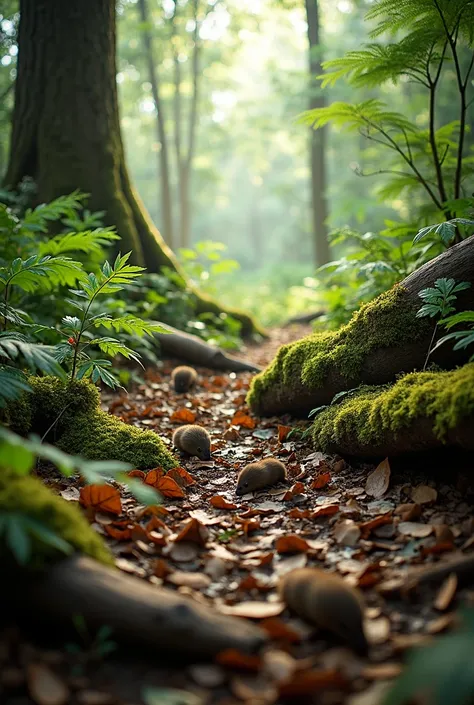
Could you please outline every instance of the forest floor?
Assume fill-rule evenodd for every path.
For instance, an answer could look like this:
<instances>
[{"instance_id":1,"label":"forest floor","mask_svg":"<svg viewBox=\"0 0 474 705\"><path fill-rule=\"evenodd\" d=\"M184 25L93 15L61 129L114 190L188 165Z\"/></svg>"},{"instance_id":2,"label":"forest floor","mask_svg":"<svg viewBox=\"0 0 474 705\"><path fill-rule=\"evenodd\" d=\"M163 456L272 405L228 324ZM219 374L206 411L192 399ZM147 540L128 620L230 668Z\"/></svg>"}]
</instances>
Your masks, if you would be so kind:
<instances>
[{"instance_id":1,"label":"forest floor","mask_svg":"<svg viewBox=\"0 0 474 705\"><path fill-rule=\"evenodd\" d=\"M292 428L308 429L308 423L284 418L254 418L244 403L251 376L247 373L217 374L207 369L198 369L200 383L192 393L177 396L170 387L170 373L176 361L166 360L160 368L147 371L146 382L127 395L103 395L104 406L127 422L159 433L170 446L173 431L182 423L196 422L206 427L212 438L212 461L183 460L184 473L172 471L173 480L165 483L159 472L150 471L144 481L160 487L166 498L159 514L147 514L123 487L117 486L116 504L111 513L96 505L85 509L94 527L107 542L121 571L183 593L224 613L251 619L269 633L270 642L260 657L224 654L211 664L164 666L146 654L132 654L130 660L118 660L114 653L101 657L101 644L83 645L80 650L34 645L14 628L0 636L0 680L8 705L140 705L233 705L267 705L283 702L360 705L377 705L401 669L407 648L427 642L452 626L460 599L469 601L474 596L460 588L455 575L408 596L399 590L406 573L449 557L469 555L474 545L474 524L471 499L462 475L455 477L455 467L448 468L451 484L433 478L430 466L417 460L393 466L386 460L379 465L350 464L340 458L324 456ZM317 633L286 611L275 590L281 575L303 566L317 566L336 573L363 591L367 606L365 628L370 647L368 659L359 658L328 634ZM271 454L286 463L289 482L255 496L235 497L237 472L248 462ZM266 343L246 349L242 355L259 364L267 364L280 344L308 333L307 328L276 329ZM66 500L79 501L78 482L51 476L48 481Z\"/></svg>"}]
</instances>

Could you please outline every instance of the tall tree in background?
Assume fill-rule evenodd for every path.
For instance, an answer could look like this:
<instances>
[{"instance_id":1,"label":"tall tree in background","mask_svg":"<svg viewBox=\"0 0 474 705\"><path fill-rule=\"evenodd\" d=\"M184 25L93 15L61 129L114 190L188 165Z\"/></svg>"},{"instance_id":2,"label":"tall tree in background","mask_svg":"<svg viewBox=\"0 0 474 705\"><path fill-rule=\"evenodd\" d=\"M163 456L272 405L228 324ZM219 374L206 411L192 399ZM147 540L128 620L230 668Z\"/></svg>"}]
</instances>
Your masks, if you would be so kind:
<instances>
[{"instance_id":1,"label":"tall tree in background","mask_svg":"<svg viewBox=\"0 0 474 705\"><path fill-rule=\"evenodd\" d=\"M139 9L142 22L142 34L145 56L153 100L155 105L156 115L157 138L160 145L158 160L158 166L161 200L161 209L163 220L163 231L165 239L172 249L174 246L174 232L170 169L169 162L169 152L163 101L160 92L159 76L154 49L152 26L149 15L148 6L148 0L139 0Z\"/></svg>"},{"instance_id":2,"label":"tall tree in background","mask_svg":"<svg viewBox=\"0 0 474 705\"><path fill-rule=\"evenodd\" d=\"M320 266L330 261L330 254L326 222L328 215L328 207L326 195L327 182L326 163L326 145L327 141L326 128L318 131L312 131L310 135L311 196L314 249L316 264ZM325 99L317 79L322 73L322 56L320 38L320 16L318 0L305 0L306 13L308 30L307 29L309 48L309 88L310 92L309 101L309 110L325 107Z\"/></svg>"},{"instance_id":3,"label":"tall tree in background","mask_svg":"<svg viewBox=\"0 0 474 705\"><path fill-rule=\"evenodd\" d=\"M126 166L120 128L116 80L116 33L115 0L20 0L19 53L10 155L4 184L14 188L26 176L32 176L37 184L39 201L48 201L78 188L90 194L90 207L95 210L106 210L106 223L116 226L121 239L122 252L132 250L133 261L156 273L165 265L183 274L172 252L151 220L130 182ZM218 312L222 310L215 302L195 292L198 313L204 311ZM243 322L243 332L249 332L254 325L247 316L233 313Z\"/></svg>"}]
</instances>

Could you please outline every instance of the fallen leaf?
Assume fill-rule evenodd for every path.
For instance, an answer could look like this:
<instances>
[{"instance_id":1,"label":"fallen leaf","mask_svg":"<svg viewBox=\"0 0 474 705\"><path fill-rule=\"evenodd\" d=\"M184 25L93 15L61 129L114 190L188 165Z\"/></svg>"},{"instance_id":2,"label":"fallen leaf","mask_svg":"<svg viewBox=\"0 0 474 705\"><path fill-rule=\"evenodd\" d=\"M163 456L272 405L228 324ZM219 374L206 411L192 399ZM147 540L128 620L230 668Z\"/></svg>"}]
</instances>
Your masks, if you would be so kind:
<instances>
[{"instance_id":1,"label":"fallen leaf","mask_svg":"<svg viewBox=\"0 0 474 705\"><path fill-rule=\"evenodd\" d=\"M66 684L54 673L45 665L37 663L30 663L27 667L27 680L29 692L32 698L37 705L63 705L69 701L69 690Z\"/></svg>"},{"instance_id":2,"label":"fallen leaf","mask_svg":"<svg viewBox=\"0 0 474 705\"><path fill-rule=\"evenodd\" d=\"M384 643L389 639L391 626L388 617L383 616L372 620L365 620L364 625L364 631L369 643L375 645Z\"/></svg>"},{"instance_id":3,"label":"fallen leaf","mask_svg":"<svg viewBox=\"0 0 474 705\"><path fill-rule=\"evenodd\" d=\"M301 482L296 482L291 486L290 491L293 497L294 496L299 495L304 493L305 487L303 483Z\"/></svg>"},{"instance_id":4,"label":"fallen leaf","mask_svg":"<svg viewBox=\"0 0 474 705\"><path fill-rule=\"evenodd\" d=\"M225 498L219 495L215 495L209 500L212 507L220 509L225 509L232 510L237 509L237 505L227 501Z\"/></svg>"},{"instance_id":5,"label":"fallen leaf","mask_svg":"<svg viewBox=\"0 0 474 705\"><path fill-rule=\"evenodd\" d=\"M172 583L179 586L185 586L197 590L202 590L208 587L211 583L211 578L203 573L199 573L182 571L176 571L168 576L167 580Z\"/></svg>"},{"instance_id":6,"label":"fallen leaf","mask_svg":"<svg viewBox=\"0 0 474 705\"><path fill-rule=\"evenodd\" d=\"M180 542L178 543L173 543L170 550L169 554L170 558L176 562L189 562L197 558L199 550L196 544L188 542Z\"/></svg>"},{"instance_id":7,"label":"fallen leaf","mask_svg":"<svg viewBox=\"0 0 474 705\"><path fill-rule=\"evenodd\" d=\"M73 486L70 487L60 492L61 497L66 500L69 501L78 501L80 498L80 494L79 489Z\"/></svg>"},{"instance_id":8,"label":"fallen leaf","mask_svg":"<svg viewBox=\"0 0 474 705\"><path fill-rule=\"evenodd\" d=\"M419 485L414 488L411 494L411 499L416 503L420 505L435 502L437 499L438 493L435 489L427 485Z\"/></svg>"},{"instance_id":9,"label":"fallen leaf","mask_svg":"<svg viewBox=\"0 0 474 705\"><path fill-rule=\"evenodd\" d=\"M279 602L249 601L231 605L218 605L219 612L229 615L254 619L263 619L278 616L284 609L283 603Z\"/></svg>"},{"instance_id":10,"label":"fallen leaf","mask_svg":"<svg viewBox=\"0 0 474 705\"><path fill-rule=\"evenodd\" d=\"M159 481L164 475L164 471L160 466L151 470L146 474L145 479L145 484L152 486L156 488Z\"/></svg>"},{"instance_id":11,"label":"fallen leaf","mask_svg":"<svg viewBox=\"0 0 474 705\"><path fill-rule=\"evenodd\" d=\"M264 665L264 671L273 681L280 682L289 680L297 667L297 661L289 654L282 650L274 649L270 649L265 651L263 655ZM274 620L267 620L268 622L273 621L277 622L281 621L276 619ZM263 622L259 624L261 627L265 624ZM273 635L269 632L271 637Z\"/></svg>"},{"instance_id":12,"label":"fallen leaf","mask_svg":"<svg viewBox=\"0 0 474 705\"><path fill-rule=\"evenodd\" d=\"M302 638L301 634L281 619L277 617L272 617L262 621L259 626L267 632L272 640L283 641L292 644L301 642Z\"/></svg>"},{"instance_id":13,"label":"fallen leaf","mask_svg":"<svg viewBox=\"0 0 474 705\"><path fill-rule=\"evenodd\" d=\"M156 484L154 485L159 492L164 496L170 498L185 498L185 493L181 487L170 477L164 476L158 480Z\"/></svg>"},{"instance_id":14,"label":"fallen leaf","mask_svg":"<svg viewBox=\"0 0 474 705\"><path fill-rule=\"evenodd\" d=\"M175 422L187 424L193 424L196 419L196 413L187 408L180 408L173 412L170 418L170 422Z\"/></svg>"},{"instance_id":15,"label":"fallen leaf","mask_svg":"<svg viewBox=\"0 0 474 705\"><path fill-rule=\"evenodd\" d=\"M377 498L381 498L387 490L389 485L391 472L390 465L387 457L385 458L367 478L365 490L369 495Z\"/></svg>"},{"instance_id":16,"label":"fallen leaf","mask_svg":"<svg viewBox=\"0 0 474 705\"><path fill-rule=\"evenodd\" d=\"M407 503L398 506L395 510L395 514L400 516L402 521L414 521L420 518L422 513L421 505L413 503Z\"/></svg>"},{"instance_id":17,"label":"fallen leaf","mask_svg":"<svg viewBox=\"0 0 474 705\"><path fill-rule=\"evenodd\" d=\"M414 522L400 522L397 526L399 533L410 536L416 538L424 538L428 536L432 533L433 529L432 525Z\"/></svg>"},{"instance_id":18,"label":"fallen leaf","mask_svg":"<svg viewBox=\"0 0 474 705\"><path fill-rule=\"evenodd\" d=\"M384 514L367 521L359 524L359 528L361 532L362 538L367 538L370 534L373 531L379 527L392 524L392 517L388 514Z\"/></svg>"},{"instance_id":19,"label":"fallen leaf","mask_svg":"<svg viewBox=\"0 0 474 705\"><path fill-rule=\"evenodd\" d=\"M212 515L203 510L197 509L198 510L193 510L188 513L190 517L198 519L202 525L213 525L220 524L224 519L222 515L216 516L213 513Z\"/></svg>"},{"instance_id":20,"label":"fallen leaf","mask_svg":"<svg viewBox=\"0 0 474 705\"><path fill-rule=\"evenodd\" d=\"M439 524L434 526L435 535L438 543L453 543L454 539L454 535L450 527L445 524Z\"/></svg>"},{"instance_id":21,"label":"fallen leaf","mask_svg":"<svg viewBox=\"0 0 474 705\"><path fill-rule=\"evenodd\" d=\"M118 515L122 513L122 508L120 494L116 488L106 484L91 484L80 488L80 503L86 507L91 507L96 510L107 512Z\"/></svg>"},{"instance_id":22,"label":"fallen leaf","mask_svg":"<svg viewBox=\"0 0 474 705\"><path fill-rule=\"evenodd\" d=\"M249 429L254 429L256 425L256 421L247 414L241 410L238 410L234 416L231 421L231 424L235 426L248 428Z\"/></svg>"},{"instance_id":23,"label":"fallen leaf","mask_svg":"<svg viewBox=\"0 0 474 705\"><path fill-rule=\"evenodd\" d=\"M172 572L171 568L168 564L164 559L160 558L155 561L153 565L153 571L155 576L162 579Z\"/></svg>"},{"instance_id":24,"label":"fallen leaf","mask_svg":"<svg viewBox=\"0 0 474 705\"><path fill-rule=\"evenodd\" d=\"M291 678L279 684L279 697L285 699L294 698L308 695L312 696L316 693L323 690L339 688L345 689L347 685L346 678L337 670L331 669L329 670L295 671Z\"/></svg>"},{"instance_id":25,"label":"fallen leaf","mask_svg":"<svg viewBox=\"0 0 474 705\"><path fill-rule=\"evenodd\" d=\"M339 504L334 504L332 505L325 505L315 510L311 515L312 518L316 518L324 516L331 516L335 514L339 511Z\"/></svg>"},{"instance_id":26,"label":"fallen leaf","mask_svg":"<svg viewBox=\"0 0 474 705\"><path fill-rule=\"evenodd\" d=\"M311 514L310 510L302 510L296 507L289 511L287 516L291 518L299 519L308 518L312 515Z\"/></svg>"},{"instance_id":27,"label":"fallen leaf","mask_svg":"<svg viewBox=\"0 0 474 705\"><path fill-rule=\"evenodd\" d=\"M234 426L230 426L222 435L222 436L225 440L236 441L240 439L241 437L238 428Z\"/></svg>"},{"instance_id":28,"label":"fallen leaf","mask_svg":"<svg viewBox=\"0 0 474 705\"><path fill-rule=\"evenodd\" d=\"M167 472L167 477L175 480L179 486L185 487L190 486L196 484L196 482L192 475L183 468L178 467L172 469Z\"/></svg>"},{"instance_id":29,"label":"fallen leaf","mask_svg":"<svg viewBox=\"0 0 474 705\"><path fill-rule=\"evenodd\" d=\"M116 540L121 541L130 541L132 533L132 529L130 523L128 521L118 524L111 524L104 527L107 534Z\"/></svg>"},{"instance_id":30,"label":"fallen leaf","mask_svg":"<svg viewBox=\"0 0 474 705\"><path fill-rule=\"evenodd\" d=\"M278 432L278 439L279 443L283 443L286 439L289 433L292 429L292 427L290 426L281 425L279 424L277 428Z\"/></svg>"},{"instance_id":31,"label":"fallen leaf","mask_svg":"<svg viewBox=\"0 0 474 705\"><path fill-rule=\"evenodd\" d=\"M217 654L215 659L217 663L225 667L252 672L259 672L262 666L262 660L259 656L246 654L241 652L236 649L227 649Z\"/></svg>"},{"instance_id":32,"label":"fallen leaf","mask_svg":"<svg viewBox=\"0 0 474 705\"><path fill-rule=\"evenodd\" d=\"M323 472L317 476L313 481L310 486L313 489L321 489L325 487L331 480L331 476L330 472Z\"/></svg>"},{"instance_id":33,"label":"fallen leaf","mask_svg":"<svg viewBox=\"0 0 474 705\"><path fill-rule=\"evenodd\" d=\"M342 519L335 524L334 531L334 536L337 542L346 546L355 546L359 540L361 533L359 526L351 519Z\"/></svg>"},{"instance_id":34,"label":"fallen leaf","mask_svg":"<svg viewBox=\"0 0 474 705\"><path fill-rule=\"evenodd\" d=\"M135 469L128 472L127 475L132 478L136 478L140 479L144 481L146 476L145 472L137 469Z\"/></svg>"},{"instance_id":35,"label":"fallen leaf","mask_svg":"<svg viewBox=\"0 0 474 705\"><path fill-rule=\"evenodd\" d=\"M304 553L308 551L309 547L306 541L299 536L295 534L284 536L278 538L275 545L276 550L279 554L294 553Z\"/></svg>"},{"instance_id":36,"label":"fallen leaf","mask_svg":"<svg viewBox=\"0 0 474 705\"><path fill-rule=\"evenodd\" d=\"M209 535L209 530L196 519L192 518L186 522L186 523L175 539L176 544L183 541L191 542L203 547L205 546Z\"/></svg>"},{"instance_id":37,"label":"fallen leaf","mask_svg":"<svg viewBox=\"0 0 474 705\"><path fill-rule=\"evenodd\" d=\"M442 584L434 601L434 607L440 611L446 611L451 604L455 596L458 584L458 579L456 573L450 573Z\"/></svg>"}]
</instances>

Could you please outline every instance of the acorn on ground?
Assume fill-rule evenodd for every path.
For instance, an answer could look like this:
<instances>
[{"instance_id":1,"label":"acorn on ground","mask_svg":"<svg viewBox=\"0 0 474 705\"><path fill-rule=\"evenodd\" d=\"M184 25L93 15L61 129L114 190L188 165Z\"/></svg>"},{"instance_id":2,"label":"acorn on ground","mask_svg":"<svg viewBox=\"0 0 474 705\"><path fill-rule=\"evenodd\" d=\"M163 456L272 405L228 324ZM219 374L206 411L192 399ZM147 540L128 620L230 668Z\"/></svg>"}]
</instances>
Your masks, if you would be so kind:
<instances>
[{"instance_id":1,"label":"acorn on ground","mask_svg":"<svg viewBox=\"0 0 474 705\"><path fill-rule=\"evenodd\" d=\"M305 621L314 626L332 633L336 635L356 652L361 655L366 655L368 650L368 644L363 627L363 617L364 603L360 591L349 586L339 576L314 568L302 568L293 571L283 576L279 584L279 593L289 609Z\"/></svg>"},{"instance_id":2,"label":"acorn on ground","mask_svg":"<svg viewBox=\"0 0 474 705\"><path fill-rule=\"evenodd\" d=\"M272 457L268 457L249 464L240 472L237 483L236 494L239 496L274 485L286 479L286 468L282 462Z\"/></svg>"},{"instance_id":3,"label":"acorn on ground","mask_svg":"<svg viewBox=\"0 0 474 705\"><path fill-rule=\"evenodd\" d=\"M174 368L171 374L171 379L176 393L186 393L196 384L198 377L196 370L194 368L187 366L179 366Z\"/></svg>"},{"instance_id":4,"label":"acorn on ground","mask_svg":"<svg viewBox=\"0 0 474 705\"><path fill-rule=\"evenodd\" d=\"M211 440L207 430L198 425L188 424L177 429L173 434L172 441L175 448L182 452L192 456L196 456L202 460L207 460L211 459Z\"/></svg>"}]
</instances>

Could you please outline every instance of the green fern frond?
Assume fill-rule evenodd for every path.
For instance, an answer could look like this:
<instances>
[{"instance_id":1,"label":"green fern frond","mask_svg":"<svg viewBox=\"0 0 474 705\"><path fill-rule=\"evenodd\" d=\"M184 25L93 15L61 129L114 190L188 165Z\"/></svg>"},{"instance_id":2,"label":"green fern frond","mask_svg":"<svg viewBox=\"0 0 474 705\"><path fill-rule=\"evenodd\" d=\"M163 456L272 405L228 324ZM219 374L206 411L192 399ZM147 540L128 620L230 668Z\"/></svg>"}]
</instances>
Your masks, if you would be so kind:
<instances>
[{"instance_id":1,"label":"green fern frond","mask_svg":"<svg viewBox=\"0 0 474 705\"><path fill-rule=\"evenodd\" d=\"M132 315L125 315L125 316L114 318L106 317L106 318L99 316L94 318L93 323L94 327L103 327L110 330L112 329L118 332L122 331L132 335L136 335L140 337L146 334L151 335L154 333L165 333L169 332L159 323L143 320Z\"/></svg>"},{"instance_id":2,"label":"green fern frond","mask_svg":"<svg viewBox=\"0 0 474 705\"><path fill-rule=\"evenodd\" d=\"M25 374L22 371L12 367L4 365L0 365L0 408L3 408L7 402L19 398L24 391L31 391L31 387L27 383Z\"/></svg>"},{"instance_id":3,"label":"green fern frond","mask_svg":"<svg viewBox=\"0 0 474 705\"><path fill-rule=\"evenodd\" d=\"M133 360L141 365L140 356L130 348L123 344L118 340L114 338L108 338L102 337L90 341L88 345L97 345L103 352L111 357L115 357L117 355L121 355L126 358Z\"/></svg>"},{"instance_id":4,"label":"green fern frond","mask_svg":"<svg viewBox=\"0 0 474 705\"><path fill-rule=\"evenodd\" d=\"M118 255L113 265L106 261L98 275L93 273L89 274L82 285L83 291L88 298L92 299L99 294L115 293L141 275L145 268L134 265L128 265L127 262L132 252L130 252L122 256Z\"/></svg>"},{"instance_id":5,"label":"green fern frond","mask_svg":"<svg viewBox=\"0 0 474 705\"><path fill-rule=\"evenodd\" d=\"M33 292L40 287L53 288L58 285L74 283L83 276L82 265L69 258L33 255L27 259L16 258L9 267L0 267L0 282L6 287L16 286L29 293Z\"/></svg>"},{"instance_id":6,"label":"green fern frond","mask_svg":"<svg viewBox=\"0 0 474 705\"><path fill-rule=\"evenodd\" d=\"M33 232L47 232L48 222L60 220L63 217L73 217L78 210L82 207L84 201L88 195L77 190L68 195L59 197L47 204L42 204L33 209L28 209L23 219L21 226L22 230Z\"/></svg>"},{"instance_id":7,"label":"green fern frond","mask_svg":"<svg viewBox=\"0 0 474 705\"><path fill-rule=\"evenodd\" d=\"M0 356L13 362L22 357L30 370L34 371L39 370L44 373L62 377L64 377L64 373L54 356L53 349L48 346L32 343L21 333L5 331L0 333Z\"/></svg>"},{"instance_id":8,"label":"green fern frond","mask_svg":"<svg viewBox=\"0 0 474 705\"><path fill-rule=\"evenodd\" d=\"M335 102L328 106L307 111L300 115L298 121L303 124L310 125L316 130L330 122L339 127L346 127L351 130L362 128L389 129L396 128L400 130L404 130L408 133L414 133L418 130L410 120L400 113L386 110L383 102L375 99L371 99L358 104L351 104L343 102Z\"/></svg>"},{"instance_id":9,"label":"green fern frond","mask_svg":"<svg viewBox=\"0 0 474 705\"><path fill-rule=\"evenodd\" d=\"M120 239L113 227L108 228L100 228L95 230L80 232L73 232L63 235L59 235L45 242L39 244L38 250L40 255L51 255L55 256L64 254L70 252L82 252L86 254L101 255L102 251L102 247L109 245L112 241Z\"/></svg>"}]
</instances>

